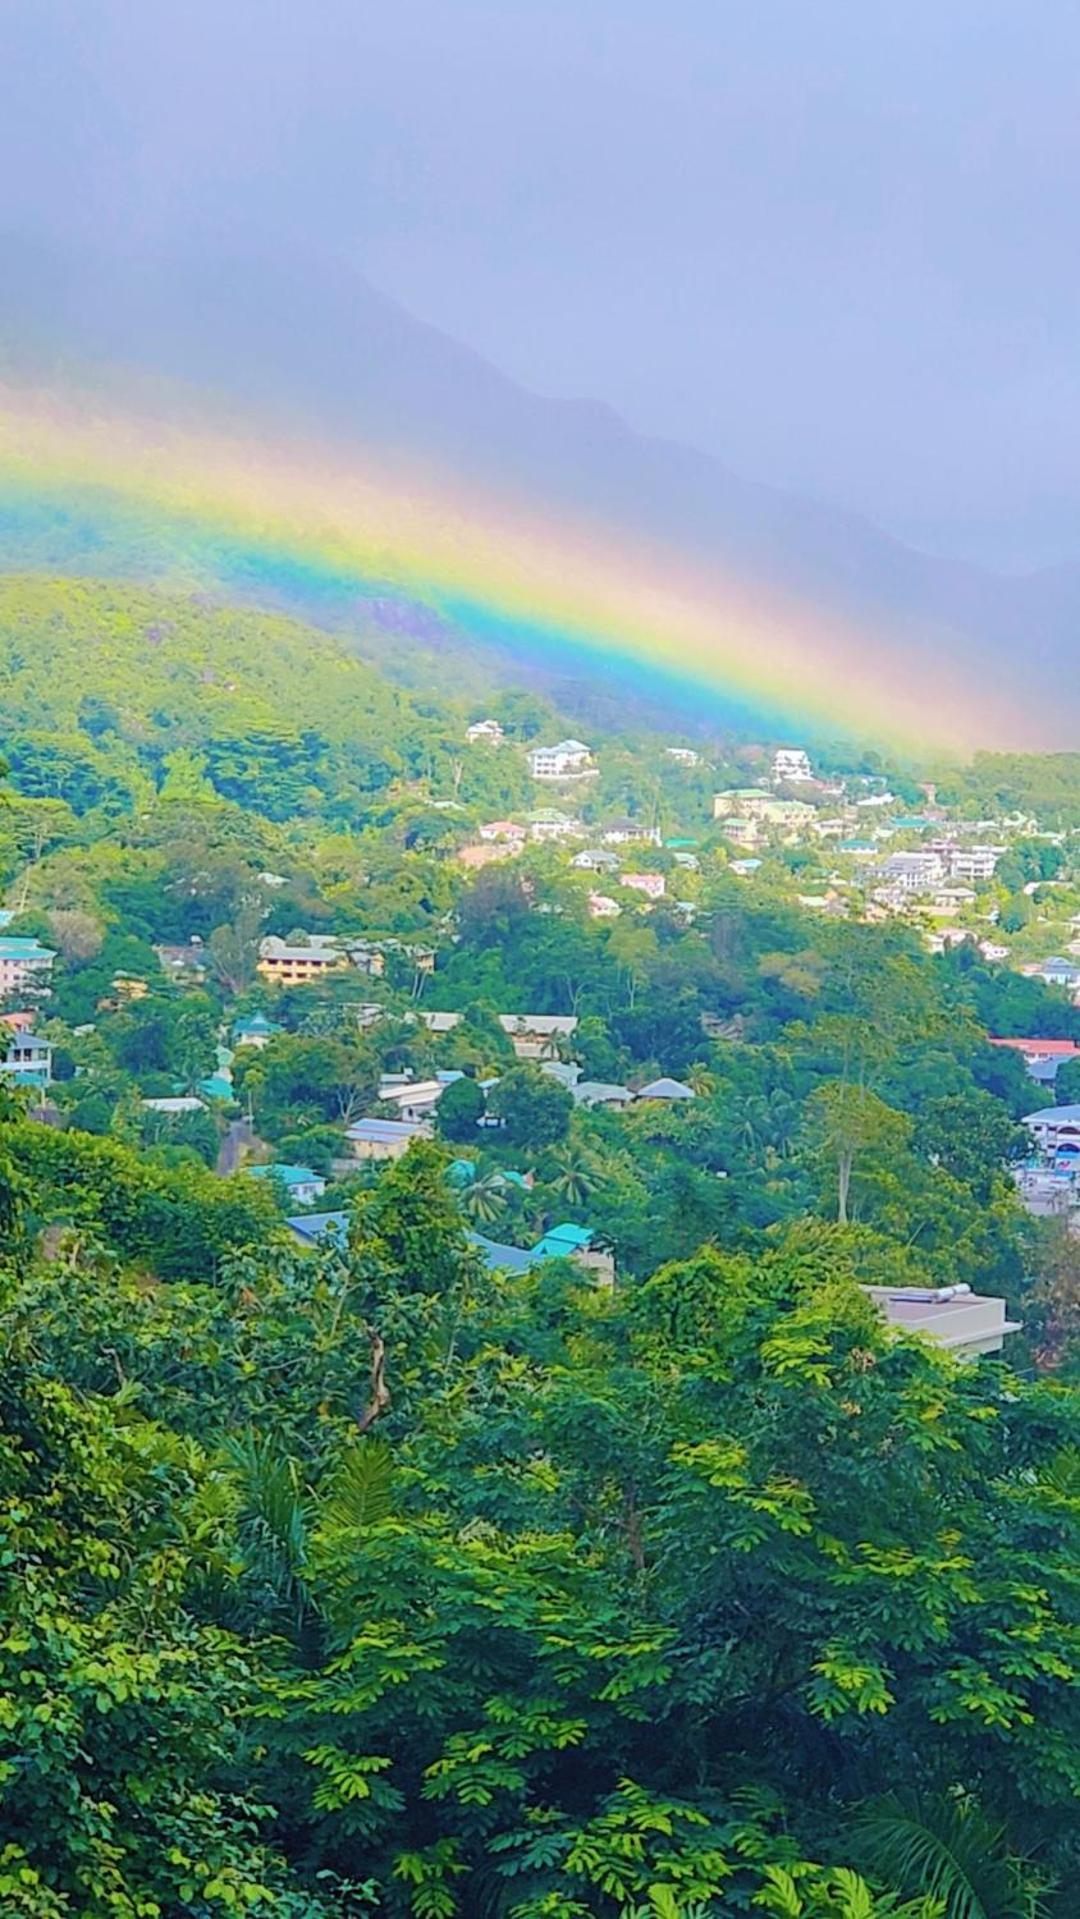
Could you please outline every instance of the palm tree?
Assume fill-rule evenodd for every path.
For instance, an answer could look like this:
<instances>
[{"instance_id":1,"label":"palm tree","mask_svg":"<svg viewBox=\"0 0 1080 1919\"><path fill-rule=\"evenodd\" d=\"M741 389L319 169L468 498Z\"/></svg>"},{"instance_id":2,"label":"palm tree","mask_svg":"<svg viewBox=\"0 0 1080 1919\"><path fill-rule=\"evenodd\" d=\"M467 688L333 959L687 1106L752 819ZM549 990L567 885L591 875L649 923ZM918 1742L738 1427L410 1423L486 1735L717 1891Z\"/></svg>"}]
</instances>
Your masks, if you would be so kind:
<instances>
[{"instance_id":1,"label":"palm tree","mask_svg":"<svg viewBox=\"0 0 1080 1919\"><path fill-rule=\"evenodd\" d=\"M462 1208L470 1219L479 1224L489 1224L496 1220L505 1208L507 1201L507 1189L505 1180L501 1173L494 1171L473 1179L464 1190L461 1197Z\"/></svg>"},{"instance_id":2,"label":"palm tree","mask_svg":"<svg viewBox=\"0 0 1080 1919\"><path fill-rule=\"evenodd\" d=\"M311 1514L310 1494L301 1481L296 1462L278 1449L274 1441L249 1430L227 1440L223 1449L237 1497L237 1534L246 1577L261 1600L299 1626L314 1606L306 1580L308 1532Z\"/></svg>"},{"instance_id":3,"label":"palm tree","mask_svg":"<svg viewBox=\"0 0 1080 1919\"><path fill-rule=\"evenodd\" d=\"M1005 1828L986 1817L970 1794L959 1793L931 1801L895 1793L868 1807L856 1819L854 1833L863 1868L884 1879L903 1896L928 1898L937 1902L945 1919L1044 1919L1047 1881L1028 1860L1009 1851Z\"/></svg>"},{"instance_id":4,"label":"palm tree","mask_svg":"<svg viewBox=\"0 0 1080 1919\"><path fill-rule=\"evenodd\" d=\"M583 1148L570 1143L553 1156L554 1175L548 1182L552 1190L572 1206L582 1206L600 1182L600 1173L595 1159Z\"/></svg>"}]
</instances>

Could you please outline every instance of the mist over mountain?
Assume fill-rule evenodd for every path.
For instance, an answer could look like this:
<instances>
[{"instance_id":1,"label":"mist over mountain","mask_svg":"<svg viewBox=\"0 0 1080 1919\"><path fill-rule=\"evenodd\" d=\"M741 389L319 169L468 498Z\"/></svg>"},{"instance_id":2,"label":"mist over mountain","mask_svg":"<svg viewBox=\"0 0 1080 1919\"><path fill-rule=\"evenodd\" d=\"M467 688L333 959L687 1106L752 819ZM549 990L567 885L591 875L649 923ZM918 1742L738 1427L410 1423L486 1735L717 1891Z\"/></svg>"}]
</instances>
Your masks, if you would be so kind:
<instances>
[{"instance_id":1,"label":"mist over mountain","mask_svg":"<svg viewBox=\"0 0 1080 1919\"><path fill-rule=\"evenodd\" d=\"M549 399L522 389L476 353L410 314L342 260L315 252L301 263L272 253L228 254L206 247L105 257L11 240L6 244L0 325L10 365L49 384L77 369L113 368L120 378L179 381L218 395L224 411L402 459L490 493L665 551L806 606L900 634L914 674L925 674L930 701L936 663L994 674L1023 700L1045 675L1066 705L1080 603L1080 568L1068 565L1016 578L919 552L852 514L745 480L703 451L635 433L611 408L587 399Z\"/></svg>"}]
</instances>

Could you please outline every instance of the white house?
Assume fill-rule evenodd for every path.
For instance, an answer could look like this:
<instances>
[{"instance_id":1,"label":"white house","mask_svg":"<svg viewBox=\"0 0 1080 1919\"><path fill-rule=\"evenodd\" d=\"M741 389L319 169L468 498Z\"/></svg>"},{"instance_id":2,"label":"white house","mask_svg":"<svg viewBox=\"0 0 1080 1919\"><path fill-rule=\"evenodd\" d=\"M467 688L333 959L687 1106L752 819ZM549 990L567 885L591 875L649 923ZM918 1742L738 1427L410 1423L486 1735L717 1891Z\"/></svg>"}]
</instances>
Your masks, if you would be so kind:
<instances>
[{"instance_id":1,"label":"white house","mask_svg":"<svg viewBox=\"0 0 1080 1919\"><path fill-rule=\"evenodd\" d=\"M611 820L602 830L601 837L604 845L616 845L640 842L659 844L660 836L657 828L650 828L642 822L626 817Z\"/></svg>"},{"instance_id":2,"label":"white house","mask_svg":"<svg viewBox=\"0 0 1080 1919\"><path fill-rule=\"evenodd\" d=\"M584 849L571 860L571 867L578 870L613 873L617 871L620 863L618 856L604 848Z\"/></svg>"},{"instance_id":3,"label":"white house","mask_svg":"<svg viewBox=\"0 0 1080 1919\"><path fill-rule=\"evenodd\" d=\"M528 757L529 770L535 779L555 781L587 777L596 772L589 745L574 739L564 739L553 746L533 748Z\"/></svg>"},{"instance_id":4,"label":"white house","mask_svg":"<svg viewBox=\"0 0 1080 1919\"><path fill-rule=\"evenodd\" d=\"M1048 1159L1080 1157L1080 1103L1041 1109L1025 1117L1023 1123L1029 1130L1041 1154Z\"/></svg>"},{"instance_id":5,"label":"white house","mask_svg":"<svg viewBox=\"0 0 1080 1919\"><path fill-rule=\"evenodd\" d=\"M504 739L503 728L497 720L487 719L472 723L467 729L466 738L470 744L481 743L500 745Z\"/></svg>"},{"instance_id":6,"label":"white house","mask_svg":"<svg viewBox=\"0 0 1080 1919\"><path fill-rule=\"evenodd\" d=\"M430 1011L419 1008L417 1016L429 1031L436 1035L444 1035L454 1030L461 1022L464 1016L460 1011Z\"/></svg>"},{"instance_id":7,"label":"white house","mask_svg":"<svg viewBox=\"0 0 1080 1919\"><path fill-rule=\"evenodd\" d=\"M685 747L675 746L667 746L664 753L682 766L695 767L700 763L700 755L696 750Z\"/></svg>"},{"instance_id":8,"label":"white house","mask_svg":"<svg viewBox=\"0 0 1080 1919\"><path fill-rule=\"evenodd\" d=\"M311 1206L325 1192L327 1181L308 1167L289 1163L277 1162L271 1164L248 1165L244 1170L248 1176L263 1181L274 1181L283 1188L289 1201L301 1206Z\"/></svg>"},{"instance_id":9,"label":"white house","mask_svg":"<svg viewBox=\"0 0 1080 1919\"><path fill-rule=\"evenodd\" d=\"M5 1054L0 1060L0 1074L5 1080L21 1085L44 1087L50 1085L52 1052L51 1045L26 1030L12 1032Z\"/></svg>"},{"instance_id":10,"label":"white house","mask_svg":"<svg viewBox=\"0 0 1080 1919\"><path fill-rule=\"evenodd\" d=\"M629 1105L634 1097L632 1091L621 1084L582 1079L577 1079L570 1089L576 1103L588 1107L603 1106L619 1110Z\"/></svg>"},{"instance_id":11,"label":"white house","mask_svg":"<svg viewBox=\"0 0 1080 1919\"><path fill-rule=\"evenodd\" d=\"M978 896L971 887L960 885L943 886L934 891L927 902L925 910L930 914L949 916L965 909L974 904Z\"/></svg>"},{"instance_id":12,"label":"white house","mask_svg":"<svg viewBox=\"0 0 1080 1919\"><path fill-rule=\"evenodd\" d=\"M580 822L555 808L537 810L529 817L529 835L532 840L540 842L559 841L577 836L581 830Z\"/></svg>"},{"instance_id":13,"label":"white house","mask_svg":"<svg viewBox=\"0 0 1080 1919\"><path fill-rule=\"evenodd\" d=\"M448 1082L440 1079L432 1079L394 1083L385 1079L379 1087L379 1098L381 1102L393 1105L402 1120L416 1122L430 1120Z\"/></svg>"},{"instance_id":14,"label":"white house","mask_svg":"<svg viewBox=\"0 0 1080 1919\"><path fill-rule=\"evenodd\" d=\"M578 1025L577 1017L572 1015L498 1014L499 1024L511 1040L516 1057L520 1060L537 1060L557 1057L559 1039L569 1040Z\"/></svg>"},{"instance_id":15,"label":"white house","mask_svg":"<svg viewBox=\"0 0 1080 1919\"><path fill-rule=\"evenodd\" d=\"M792 783L802 783L812 781L814 776L809 756L803 749L781 747L777 749L772 760L772 778L775 784Z\"/></svg>"},{"instance_id":16,"label":"white house","mask_svg":"<svg viewBox=\"0 0 1080 1919\"><path fill-rule=\"evenodd\" d=\"M1072 993L1076 993L1080 988L1080 966L1062 957L1054 957L1044 962L1036 968L1023 970L1033 970L1035 975L1050 985L1059 986Z\"/></svg>"},{"instance_id":17,"label":"white house","mask_svg":"<svg viewBox=\"0 0 1080 1919\"><path fill-rule=\"evenodd\" d=\"M237 1020L232 1028L232 1040L235 1047L250 1047L261 1051L278 1035L284 1030L280 1025L268 1019L264 1013L258 1011L251 1015Z\"/></svg>"}]
</instances>

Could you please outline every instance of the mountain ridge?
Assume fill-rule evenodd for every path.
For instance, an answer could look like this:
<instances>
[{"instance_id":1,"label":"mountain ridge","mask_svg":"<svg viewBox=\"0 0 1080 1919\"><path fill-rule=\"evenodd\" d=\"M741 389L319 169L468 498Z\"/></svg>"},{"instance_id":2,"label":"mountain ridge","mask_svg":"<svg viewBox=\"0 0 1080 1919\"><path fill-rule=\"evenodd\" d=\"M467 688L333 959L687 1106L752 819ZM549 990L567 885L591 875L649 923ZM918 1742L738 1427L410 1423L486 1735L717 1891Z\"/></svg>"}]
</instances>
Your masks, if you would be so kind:
<instances>
[{"instance_id":1,"label":"mountain ridge","mask_svg":"<svg viewBox=\"0 0 1080 1919\"><path fill-rule=\"evenodd\" d=\"M339 442L363 443L501 494L517 494L553 512L669 553L867 627L900 634L913 671L932 674L939 661L973 672L993 671L1018 700L1030 699L1033 676L1066 676L1080 610L1080 561L1021 575L995 574L968 561L927 554L847 510L740 477L710 452L638 432L603 400L545 397L517 384L474 350L414 315L345 262L318 256L298 265L264 255L226 258L197 250L125 261L58 257L24 245L6 276L0 325L16 363L28 347L39 367L67 365L73 342L86 360L217 391L235 404L285 424L302 422ZM1080 718L1080 694L1073 694L1069 725Z\"/></svg>"}]
</instances>

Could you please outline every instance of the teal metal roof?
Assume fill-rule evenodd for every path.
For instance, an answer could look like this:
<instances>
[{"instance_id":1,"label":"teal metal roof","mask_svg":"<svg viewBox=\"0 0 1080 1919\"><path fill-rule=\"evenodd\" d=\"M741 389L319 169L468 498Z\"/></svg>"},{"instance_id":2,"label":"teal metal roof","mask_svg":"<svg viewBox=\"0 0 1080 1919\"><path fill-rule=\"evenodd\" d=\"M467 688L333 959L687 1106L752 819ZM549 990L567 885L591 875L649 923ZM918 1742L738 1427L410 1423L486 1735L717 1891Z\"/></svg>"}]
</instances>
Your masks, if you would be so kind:
<instances>
[{"instance_id":1,"label":"teal metal roof","mask_svg":"<svg viewBox=\"0 0 1080 1919\"><path fill-rule=\"evenodd\" d=\"M279 1033L283 1030L280 1025L270 1020L261 1011L252 1015L239 1019L234 1023L233 1032L237 1035L253 1033L271 1035Z\"/></svg>"},{"instance_id":2,"label":"teal metal roof","mask_svg":"<svg viewBox=\"0 0 1080 1919\"><path fill-rule=\"evenodd\" d=\"M249 1176L259 1178L276 1178L288 1187L320 1182L321 1176L308 1167L281 1163L248 1166L245 1170Z\"/></svg>"},{"instance_id":3,"label":"teal metal roof","mask_svg":"<svg viewBox=\"0 0 1080 1919\"><path fill-rule=\"evenodd\" d=\"M532 1250L534 1257L543 1258L568 1256L589 1246L594 1238L593 1230L569 1222L565 1222L550 1229Z\"/></svg>"},{"instance_id":4,"label":"teal metal roof","mask_svg":"<svg viewBox=\"0 0 1080 1919\"><path fill-rule=\"evenodd\" d=\"M33 937L0 937L0 960L51 960L56 958L55 951L44 947Z\"/></svg>"},{"instance_id":5,"label":"teal metal roof","mask_svg":"<svg viewBox=\"0 0 1080 1919\"><path fill-rule=\"evenodd\" d=\"M198 1082L197 1091L205 1097L228 1102L234 1098L234 1090L230 1076L219 1073L206 1077Z\"/></svg>"}]
</instances>

